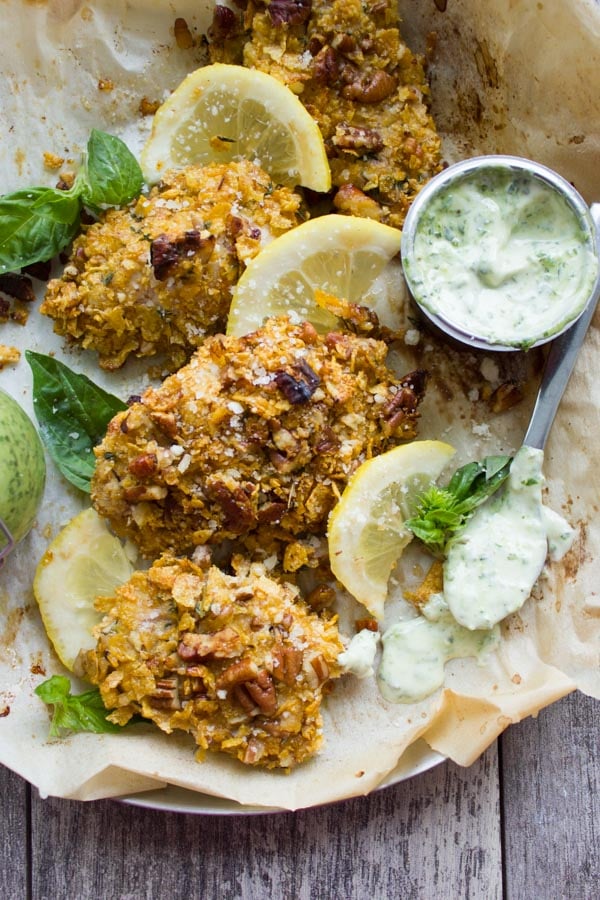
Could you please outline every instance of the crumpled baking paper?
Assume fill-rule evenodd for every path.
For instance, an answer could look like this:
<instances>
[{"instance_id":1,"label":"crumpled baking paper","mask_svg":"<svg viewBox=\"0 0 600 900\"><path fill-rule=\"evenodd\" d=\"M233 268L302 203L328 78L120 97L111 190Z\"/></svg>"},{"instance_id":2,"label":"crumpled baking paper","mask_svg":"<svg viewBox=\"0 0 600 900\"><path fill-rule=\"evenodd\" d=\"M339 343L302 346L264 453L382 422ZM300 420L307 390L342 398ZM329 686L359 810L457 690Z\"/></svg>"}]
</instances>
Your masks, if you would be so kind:
<instances>
[{"instance_id":1,"label":"crumpled baking paper","mask_svg":"<svg viewBox=\"0 0 600 900\"><path fill-rule=\"evenodd\" d=\"M41 794L86 800L133 793L173 785L250 805L294 809L367 793L385 781L420 770L443 755L470 765L505 728L577 688L600 697L600 605L596 577L600 548L600 529L596 521L600 479L596 436L600 433L600 391L595 373L600 355L598 315L588 336L553 429L545 455L549 505L564 514L577 529L576 543L565 559L547 568L524 608L504 624L501 645L481 666L474 660L456 660L447 665L445 687L433 697L411 707L383 702L372 679L341 678L325 706L324 748L317 757L288 775L251 769L217 754L195 763L191 741L186 735L165 736L146 725L117 735L78 734L59 741L48 739L48 711L32 691L45 677L63 671L46 638L31 589L35 566L52 537L87 501L57 474L51 463L44 501L36 526L0 571L0 761L36 785ZM591 201L600 197L600 7L592 0L547 0L541 5L518 0L404 0L400 4L406 40L418 52L430 48L433 106L449 160L482 152L508 152L532 157L562 172ZM136 152L150 128L150 118L139 113L140 100L159 101L206 58L200 37L209 23L211 3L84 0L6 1L2 4L0 172L3 192L33 184L53 184L57 176L44 168L44 151L64 158L63 170L78 161L93 126L122 135ZM459 462L516 449L521 443L536 390L533 380L521 405L499 415L461 385L457 366L437 353L438 372L424 404L420 437L447 439L456 446ZM0 342L58 356L123 398L147 385L146 366L134 363L115 375L100 372L92 355L66 348L52 332L52 323L33 311L25 328L12 323L0 327ZM32 412L30 371L24 360L0 372L0 385ZM189 49L179 49L174 38L174 16L184 17L196 41ZM493 373L497 361L467 357L468 364ZM411 349L394 354L400 367L414 365ZM401 563L396 578L396 595L406 574ZM398 602L390 600L388 618L392 620Z\"/></svg>"}]
</instances>

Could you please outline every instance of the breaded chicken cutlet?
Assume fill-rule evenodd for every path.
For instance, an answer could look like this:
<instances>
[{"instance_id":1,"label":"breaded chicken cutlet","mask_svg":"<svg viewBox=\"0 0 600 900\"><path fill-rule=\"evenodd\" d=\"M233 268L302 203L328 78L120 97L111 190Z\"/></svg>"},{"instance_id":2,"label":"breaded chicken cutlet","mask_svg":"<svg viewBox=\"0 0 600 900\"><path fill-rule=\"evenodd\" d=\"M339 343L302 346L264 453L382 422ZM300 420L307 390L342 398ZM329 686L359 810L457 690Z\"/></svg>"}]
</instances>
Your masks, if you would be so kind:
<instances>
[{"instance_id":1,"label":"breaded chicken cutlet","mask_svg":"<svg viewBox=\"0 0 600 900\"><path fill-rule=\"evenodd\" d=\"M107 370L119 369L130 354L141 357L165 354L165 366L172 371L183 365L207 335L223 330L231 301L231 292L246 264L267 242L301 222L300 197L285 187L276 187L267 174L249 162L189 168L165 174L160 184L126 209L110 209L76 240L62 277L50 282L40 311L53 319L55 331L98 353L100 365Z\"/></svg>"},{"instance_id":2,"label":"breaded chicken cutlet","mask_svg":"<svg viewBox=\"0 0 600 900\"><path fill-rule=\"evenodd\" d=\"M409 204L420 188L440 169L440 141L427 105L429 90L421 60L410 52L401 39L396 0L251 0L247 4L235 2L243 11L217 5L209 38L212 61L241 64L267 72L291 88L317 122L322 133L330 163L333 184L338 188L333 203L340 212L369 217L400 228Z\"/></svg>"},{"instance_id":3,"label":"breaded chicken cutlet","mask_svg":"<svg viewBox=\"0 0 600 900\"><path fill-rule=\"evenodd\" d=\"M387 347L383 342L343 333L318 334L310 323L292 324L285 317L268 320L262 328L241 338L217 336L207 339L188 364L111 421L103 442L96 448L96 468L92 483L92 501L99 514L108 518L117 534L131 539L145 556L156 559L162 552L185 553L198 546L276 528L284 535L324 534L328 514L354 471L364 460L415 436L418 405L424 393L424 372L415 372L399 378L385 366Z\"/></svg>"},{"instance_id":4,"label":"breaded chicken cutlet","mask_svg":"<svg viewBox=\"0 0 600 900\"><path fill-rule=\"evenodd\" d=\"M145 572L138 572L111 597L98 599L97 606L106 615L96 630L97 646L78 655L77 673L99 686L104 705L112 711L111 720L124 725L135 713L153 721L166 733L179 729L191 734L201 750L220 750L252 765L288 768L312 756L322 743L321 699L326 683L340 674L337 658L342 649L335 618L320 617L309 611L292 586L270 579L262 566L245 564L239 559L236 573L228 576L214 566L204 571L189 560L164 557Z\"/></svg>"}]
</instances>

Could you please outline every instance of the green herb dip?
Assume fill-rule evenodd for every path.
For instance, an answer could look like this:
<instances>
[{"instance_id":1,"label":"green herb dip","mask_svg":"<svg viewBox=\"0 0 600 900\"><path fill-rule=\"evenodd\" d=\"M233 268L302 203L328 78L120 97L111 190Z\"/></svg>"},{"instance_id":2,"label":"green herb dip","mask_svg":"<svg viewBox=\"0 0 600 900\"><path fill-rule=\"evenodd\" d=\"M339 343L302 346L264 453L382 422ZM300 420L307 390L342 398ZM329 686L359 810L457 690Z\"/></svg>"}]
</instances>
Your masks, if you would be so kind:
<instances>
[{"instance_id":1,"label":"green herb dip","mask_svg":"<svg viewBox=\"0 0 600 900\"><path fill-rule=\"evenodd\" d=\"M525 347L559 332L581 312L592 291L598 269L592 230L558 190L526 170L491 165L477 168L445 183L425 204L416 225L413 248L403 263L414 297L423 307L468 335L479 337L492 344Z\"/></svg>"}]
</instances>

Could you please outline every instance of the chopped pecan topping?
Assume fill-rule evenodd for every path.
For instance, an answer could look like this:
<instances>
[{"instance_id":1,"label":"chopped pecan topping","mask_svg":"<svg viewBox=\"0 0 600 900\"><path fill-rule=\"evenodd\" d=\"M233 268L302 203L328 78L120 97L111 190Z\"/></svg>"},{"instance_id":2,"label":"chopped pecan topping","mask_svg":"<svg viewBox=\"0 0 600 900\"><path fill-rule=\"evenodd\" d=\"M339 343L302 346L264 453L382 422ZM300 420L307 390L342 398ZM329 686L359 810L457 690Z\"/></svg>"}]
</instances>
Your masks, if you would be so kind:
<instances>
[{"instance_id":1,"label":"chopped pecan topping","mask_svg":"<svg viewBox=\"0 0 600 900\"><path fill-rule=\"evenodd\" d=\"M124 496L128 503L136 503L144 501L152 501L163 500L167 495L168 489L164 486L154 484L146 486L146 485L139 484L124 489Z\"/></svg>"},{"instance_id":2,"label":"chopped pecan topping","mask_svg":"<svg viewBox=\"0 0 600 900\"><path fill-rule=\"evenodd\" d=\"M255 679L258 674L258 669L255 663L249 658L245 657L234 662L223 671L217 679L215 685L217 689L228 689L237 684L240 684Z\"/></svg>"},{"instance_id":3,"label":"chopped pecan topping","mask_svg":"<svg viewBox=\"0 0 600 900\"><path fill-rule=\"evenodd\" d=\"M177 433L177 420L174 413L170 412L152 411L151 416L154 423L171 437L175 437Z\"/></svg>"},{"instance_id":4,"label":"chopped pecan topping","mask_svg":"<svg viewBox=\"0 0 600 900\"><path fill-rule=\"evenodd\" d=\"M26 302L34 302L35 296L31 280L24 275L13 273L0 274L0 291L15 299Z\"/></svg>"},{"instance_id":5,"label":"chopped pecan topping","mask_svg":"<svg viewBox=\"0 0 600 900\"><path fill-rule=\"evenodd\" d=\"M332 84L337 79L338 73L338 64L337 55L334 49L330 46L324 46L317 54L314 59L314 76L316 81L325 84Z\"/></svg>"},{"instance_id":6,"label":"chopped pecan topping","mask_svg":"<svg viewBox=\"0 0 600 900\"><path fill-rule=\"evenodd\" d=\"M156 280L165 281L174 266L183 258L201 254L202 261L207 261L212 253L215 241L214 235L203 236L198 230L193 229L187 231L180 237L174 239L165 234L160 235L151 242L150 249L150 259Z\"/></svg>"},{"instance_id":7,"label":"chopped pecan topping","mask_svg":"<svg viewBox=\"0 0 600 900\"><path fill-rule=\"evenodd\" d=\"M257 676L255 680L247 681L242 684L237 685L234 690L234 694L239 700L241 694L245 691L263 715L271 716L277 711L277 698L274 684L271 676L267 671L263 670Z\"/></svg>"},{"instance_id":8,"label":"chopped pecan topping","mask_svg":"<svg viewBox=\"0 0 600 900\"><path fill-rule=\"evenodd\" d=\"M334 49L343 54L348 54L354 52L356 49L356 40L352 35L347 32L335 34L331 42Z\"/></svg>"},{"instance_id":9,"label":"chopped pecan topping","mask_svg":"<svg viewBox=\"0 0 600 900\"><path fill-rule=\"evenodd\" d=\"M372 104L381 102L392 94L396 88L397 82L395 78L382 70L377 70L374 72L361 76L356 80L349 83L342 88L342 94L345 99L354 100L361 103Z\"/></svg>"},{"instance_id":10,"label":"chopped pecan topping","mask_svg":"<svg viewBox=\"0 0 600 900\"><path fill-rule=\"evenodd\" d=\"M9 301L5 299L0 297L0 321L7 322L10 316L10 305Z\"/></svg>"},{"instance_id":11,"label":"chopped pecan topping","mask_svg":"<svg viewBox=\"0 0 600 900\"><path fill-rule=\"evenodd\" d=\"M306 602L315 612L320 612L331 606L335 600L336 596L334 589L328 585L322 584L312 589L306 598Z\"/></svg>"},{"instance_id":12,"label":"chopped pecan topping","mask_svg":"<svg viewBox=\"0 0 600 900\"><path fill-rule=\"evenodd\" d=\"M360 154L369 153L376 153L382 150L384 145L382 137L375 129L361 126L352 126L345 124L337 125L334 137L332 139L333 144L341 149L354 151Z\"/></svg>"},{"instance_id":13,"label":"chopped pecan topping","mask_svg":"<svg viewBox=\"0 0 600 900\"><path fill-rule=\"evenodd\" d=\"M158 466L157 461L157 457L155 453L144 453L134 458L129 464L128 468L130 473L136 477L142 479L151 477L156 473Z\"/></svg>"},{"instance_id":14,"label":"chopped pecan topping","mask_svg":"<svg viewBox=\"0 0 600 900\"><path fill-rule=\"evenodd\" d=\"M257 517L252 503L248 494L241 485L231 489L221 481L214 481L204 486L208 498L219 505L223 513L225 527L236 534L242 534L256 525Z\"/></svg>"},{"instance_id":15,"label":"chopped pecan topping","mask_svg":"<svg viewBox=\"0 0 600 900\"><path fill-rule=\"evenodd\" d=\"M310 662L315 673L320 682L323 682L327 680L329 676L329 668L323 657L320 655L313 658Z\"/></svg>"},{"instance_id":16,"label":"chopped pecan topping","mask_svg":"<svg viewBox=\"0 0 600 900\"><path fill-rule=\"evenodd\" d=\"M268 13L274 26L283 25L298 25L303 23L309 19L312 8L312 0L272 0L268 5Z\"/></svg>"},{"instance_id":17,"label":"chopped pecan topping","mask_svg":"<svg viewBox=\"0 0 600 900\"><path fill-rule=\"evenodd\" d=\"M282 681L289 686L293 686L302 667L303 657L303 650L288 646L279 645L272 651L273 663L273 674L278 680Z\"/></svg>"},{"instance_id":18,"label":"chopped pecan topping","mask_svg":"<svg viewBox=\"0 0 600 900\"><path fill-rule=\"evenodd\" d=\"M300 362L292 367L291 371L279 370L275 373L274 380L279 389L290 403L294 405L305 403L309 400L316 390L320 383L320 379L305 360L300 360Z\"/></svg>"},{"instance_id":19,"label":"chopped pecan topping","mask_svg":"<svg viewBox=\"0 0 600 900\"><path fill-rule=\"evenodd\" d=\"M273 524L281 521L287 509L287 504L281 501L271 501L261 507L258 513L258 521L260 525L264 525Z\"/></svg>"},{"instance_id":20,"label":"chopped pecan topping","mask_svg":"<svg viewBox=\"0 0 600 900\"><path fill-rule=\"evenodd\" d=\"M198 633L188 632L184 633L178 647L178 654L185 661L196 662L209 656L216 658L232 658L239 652L241 644L239 636L236 630L228 626L221 630L213 633Z\"/></svg>"},{"instance_id":21,"label":"chopped pecan topping","mask_svg":"<svg viewBox=\"0 0 600 900\"><path fill-rule=\"evenodd\" d=\"M214 8L212 22L208 32L208 35L211 41L220 42L232 37L239 31L239 18L233 10L226 6L217 3Z\"/></svg>"},{"instance_id":22,"label":"chopped pecan topping","mask_svg":"<svg viewBox=\"0 0 600 900\"><path fill-rule=\"evenodd\" d=\"M151 698L151 702L153 706L166 709L181 709L181 703L179 698L177 677L173 676L156 680L156 689Z\"/></svg>"}]
</instances>

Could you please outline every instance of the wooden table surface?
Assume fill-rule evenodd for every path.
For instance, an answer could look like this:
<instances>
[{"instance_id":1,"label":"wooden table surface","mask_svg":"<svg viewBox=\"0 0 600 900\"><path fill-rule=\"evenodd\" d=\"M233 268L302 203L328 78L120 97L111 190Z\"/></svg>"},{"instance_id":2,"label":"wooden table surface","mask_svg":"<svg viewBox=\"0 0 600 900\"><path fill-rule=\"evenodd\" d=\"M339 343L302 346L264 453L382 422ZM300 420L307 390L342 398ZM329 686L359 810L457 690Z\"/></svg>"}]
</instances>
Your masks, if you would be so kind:
<instances>
[{"instance_id":1,"label":"wooden table surface","mask_svg":"<svg viewBox=\"0 0 600 900\"><path fill-rule=\"evenodd\" d=\"M0 893L1 900L156 900L267 898L291 900L439 900L597 900L600 896L600 754L598 750L600 703L577 693L510 729L468 770L447 762L421 775L369 796L322 808L294 813L252 816L206 816L140 808L113 801L82 802L40 798L22 779L0 766L2 858Z\"/></svg>"}]
</instances>

